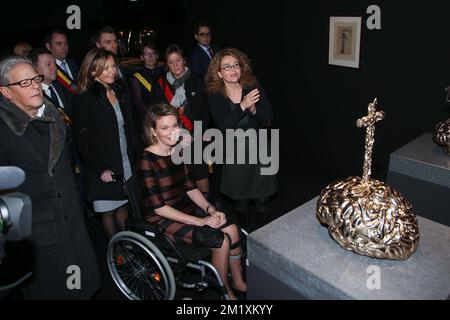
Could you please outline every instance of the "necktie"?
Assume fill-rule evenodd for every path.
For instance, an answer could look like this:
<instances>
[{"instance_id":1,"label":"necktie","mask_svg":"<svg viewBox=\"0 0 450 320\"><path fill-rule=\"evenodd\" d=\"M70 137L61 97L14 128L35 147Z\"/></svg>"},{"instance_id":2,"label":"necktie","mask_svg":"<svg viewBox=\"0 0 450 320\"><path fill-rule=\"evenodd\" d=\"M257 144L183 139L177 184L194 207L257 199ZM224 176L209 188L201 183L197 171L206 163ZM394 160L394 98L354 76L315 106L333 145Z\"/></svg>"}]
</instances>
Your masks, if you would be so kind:
<instances>
[{"instance_id":1,"label":"necktie","mask_svg":"<svg viewBox=\"0 0 450 320\"><path fill-rule=\"evenodd\" d=\"M50 85L48 88L49 94L50 92L49 96L52 103L57 107L59 106L59 103L57 95L54 88Z\"/></svg>"},{"instance_id":2,"label":"necktie","mask_svg":"<svg viewBox=\"0 0 450 320\"><path fill-rule=\"evenodd\" d=\"M214 52L210 46L208 49L208 53L209 52L211 59L214 55Z\"/></svg>"},{"instance_id":3,"label":"necktie","mask_svg":"<svg viewBox=\"0 0 450 320\"><path fill-rule=\"evenodd\" d=\"M68 72L67 66L65 61L62 61L61 63L61 67L67 74Z\"/></svg>"}]
</instances>

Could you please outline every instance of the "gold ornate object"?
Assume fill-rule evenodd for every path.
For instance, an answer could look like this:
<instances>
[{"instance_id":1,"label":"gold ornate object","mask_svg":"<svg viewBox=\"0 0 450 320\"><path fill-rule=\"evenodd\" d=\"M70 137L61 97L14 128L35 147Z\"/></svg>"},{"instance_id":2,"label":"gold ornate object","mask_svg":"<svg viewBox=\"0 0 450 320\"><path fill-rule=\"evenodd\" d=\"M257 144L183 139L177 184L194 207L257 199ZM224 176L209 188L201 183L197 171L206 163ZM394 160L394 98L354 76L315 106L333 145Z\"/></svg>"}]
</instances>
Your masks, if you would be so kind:
<instances>
[{"instance_id":1,"label":"gold ornate object","mask_svg":"<svg viewBox=\"0 0 450 320\"><path fill-rule=\"evenodd\" d=\"M441 122L436 125L433 135L433 140L437 145L441 146L446 153L450 155L450 119L446 119L448 120Z\"/></svg>"},{"instance_id":2,"label":"gold ornate object","mask_svg":"<svg viewBox=\"0 0 450 320\"><path fill-rule=\"evenodd\" d=\"M363 177L350 177L345 180L333 182L322 191L317 204L316 215L319 221L327 227L330 235L341 247L359 254L382 259L406 260L414 253L417 248L419 240L419 233L417 217L413 212L410 203L400 194L392 188L384 183L370 178L371 172L371 163L374 140L375 123L383 119L385 113L376 111L377 98L368 106L368 115L357 121L358 127L366 127L365 154L364 158Z\"/></svg>"}]
</instances>

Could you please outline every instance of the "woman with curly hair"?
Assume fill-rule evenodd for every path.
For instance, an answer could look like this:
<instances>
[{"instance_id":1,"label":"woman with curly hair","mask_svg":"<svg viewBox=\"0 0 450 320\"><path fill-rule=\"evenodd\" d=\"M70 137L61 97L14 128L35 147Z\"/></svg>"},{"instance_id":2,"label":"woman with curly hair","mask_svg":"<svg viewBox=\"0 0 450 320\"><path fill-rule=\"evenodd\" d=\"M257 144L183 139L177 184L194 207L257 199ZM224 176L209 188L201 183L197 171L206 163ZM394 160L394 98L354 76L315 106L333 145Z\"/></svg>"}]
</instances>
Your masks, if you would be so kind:
<instances>
[{"instance_id":1,"label":"woman with curly hair","mask_svg":"<svg viewBox=\"0 0 450 320\"><path fill-rule=\"evenodd\" d=\"M259 134L259 129L270 129L272 125L272 108L264 91L253 74L249 60L245 54L234 48L227 48L217 53L210 63L205 80L211 118L212 122L224 133L229 129L242 129L246 137L251 137L250 130L254 130L257 140L245 139L245 149L226 150L227 159L231 153L235 159L228 159L223 166L221 185L221 192L235 201L235 209L242 220L242 224L251 230L255 227L255 220L249 216L249 203L253 199L256 213L267 214L267 203L268 197L276 192L277 188L276 176L261 175L262 164L258 161L250 161L250 157L255 157L259 152L250 154L250 147L258 146ZM243 157L239 152L245 151L245 164L237 164L236 157Z\"/></svg>"}]
</instances>

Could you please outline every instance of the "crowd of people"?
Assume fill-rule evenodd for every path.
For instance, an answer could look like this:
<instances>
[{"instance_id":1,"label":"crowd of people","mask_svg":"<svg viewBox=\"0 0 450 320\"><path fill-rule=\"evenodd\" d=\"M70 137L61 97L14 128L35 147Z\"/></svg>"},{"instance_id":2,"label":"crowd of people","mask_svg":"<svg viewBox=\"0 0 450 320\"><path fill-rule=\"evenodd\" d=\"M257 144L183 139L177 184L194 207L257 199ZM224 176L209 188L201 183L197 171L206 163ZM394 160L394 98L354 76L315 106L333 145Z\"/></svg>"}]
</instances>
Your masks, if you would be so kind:
<instances>
[{"instance_id":1,"label":"crowd of people","mask_svg":"<svg viewBox=\"0 0 450 320\"><path fill-rule=\"evenodd\" d=\"M254 75L247 55L235 48L222 49L211 43L211 27L205 23L196 23L193 34L197 43L188 57L176 43L167 47L161 59L158 49L153 43L143 43L140 57L144 66L131 72L117 61L118 40L112 27L101 28L92 38L92 48L85 56L79 68L74 60L68 58L69 42L64 30L54 29L45 36L43 47L29 51L26 45L17 45L13 55L0 61L0 165L18 166L26 172L26 182L17 189L31 196L33 207L31 244L33 248L34 277L21 288L25 299L92 298L101 284L97 263L84 221L86 210L100 214L105 235L109 238L126 228L126 222L130 214L127 198L118 177L125 179L141 200L143 220L160 225L171 240L212 249L212 263L218 271L231 298L237 298L233 290L246 292L247 288L240 261L241 245L239 226L253 231L255 215L267 214L269 197L278 191L275 175L260 175L262 164L247 161L244 165L226 161L221 168L220 193L234 204L231 211L216 207L210 196L211 163L175 164L171 157L175 144L193 142L194 122L201 122L203 130L215 127L225 134L228 129L257 130L272 128L272 108L265 92ZM81 290L68 290L66 268L71 265L78 265L83 271ZM191 133L191 139L178 134L181 127ZM211 143L206 139L201 139L202 146ZM245 150L249 152L252 141L248 141ZM233 277L230 285L228 278L229 271ZM235 150L225 150L236 155Z\"/></svg>"}]
</instances>

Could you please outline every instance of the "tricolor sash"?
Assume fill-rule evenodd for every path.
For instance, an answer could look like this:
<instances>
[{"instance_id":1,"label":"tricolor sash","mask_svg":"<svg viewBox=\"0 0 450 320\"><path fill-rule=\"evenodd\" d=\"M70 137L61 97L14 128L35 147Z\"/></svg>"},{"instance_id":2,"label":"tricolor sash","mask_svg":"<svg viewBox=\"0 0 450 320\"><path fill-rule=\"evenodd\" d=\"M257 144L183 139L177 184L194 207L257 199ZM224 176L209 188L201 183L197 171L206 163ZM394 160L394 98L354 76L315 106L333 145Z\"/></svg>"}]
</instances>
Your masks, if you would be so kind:
<instances>
[{"instance_id":1,"label":"tricolor sash","mask_svg":"<svg viewBox=\"0 0 450 320\"><path fill-rule=\"evenodd\" d=\"M58 82L66 88L72 93L76 92L74 91L76 87L75 83L71 80L70 81L70 77L59 68L57 68L57 78Z\"/></svg>"}]
</instances>

